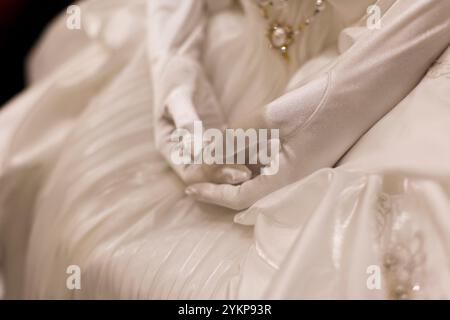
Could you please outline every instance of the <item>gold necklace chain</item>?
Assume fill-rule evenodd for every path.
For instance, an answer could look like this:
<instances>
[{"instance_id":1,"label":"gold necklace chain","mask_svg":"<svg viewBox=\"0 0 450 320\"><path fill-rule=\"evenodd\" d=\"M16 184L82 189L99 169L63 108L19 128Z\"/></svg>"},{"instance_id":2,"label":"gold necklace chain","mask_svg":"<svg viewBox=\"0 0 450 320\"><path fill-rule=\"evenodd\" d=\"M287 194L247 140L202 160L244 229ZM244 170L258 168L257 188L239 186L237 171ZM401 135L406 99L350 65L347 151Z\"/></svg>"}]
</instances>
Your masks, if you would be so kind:
<instances>
[{"instance_id":1,"label":"gold necklace chain","mask_svg":"<svg viewBox=\"0 0 450 320\"><path fill-rule=\"evenodd\" d=\"M274 21L270 16L271 11L279 7L285 7L288 0L257 0L257 4L260 10L262 17L269 22L267 33L267 37L269 41L269 47L276 50L288 61L289 59L289 48L294 42L297 35L304 32L306 28L308 28L315 19L326 7L325 0L316 0L315 3L314 13L308 17L296 27L292 27L291 25L278 21Z\"/></svg>"}]
</instances>

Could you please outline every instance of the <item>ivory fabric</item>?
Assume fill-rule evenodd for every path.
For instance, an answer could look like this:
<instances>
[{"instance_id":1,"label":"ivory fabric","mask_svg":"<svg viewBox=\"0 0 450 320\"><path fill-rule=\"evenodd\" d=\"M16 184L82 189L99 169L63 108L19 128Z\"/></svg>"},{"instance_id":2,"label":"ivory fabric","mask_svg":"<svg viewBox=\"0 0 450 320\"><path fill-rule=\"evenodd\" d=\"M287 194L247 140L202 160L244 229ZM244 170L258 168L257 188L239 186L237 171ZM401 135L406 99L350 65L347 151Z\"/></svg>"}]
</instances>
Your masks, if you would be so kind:
<instances>
[{"instance_id":1,"label":"ivory fabric","mask_svg":"<svg viewBox=\"0 0 450 320\"><path fill-rule=\"evenodd\" d=\"M426 71L447 47L450 40L450 2L393 2L380 21L382 29L362 33L350 49L342 54L331 69L297 89L291 91L261 108L262 128L279 128L282 140L279 158L280 168L276 175L261 175L238 186L219 186L208 183L191 186L199 200L240 210L250 207L255 201L285 185L303 178L321 168L333 166L368 129L402 100L418 83Z\"/></svg>"},{"instance_id":2,"label":"ivory fabric","mask_svg":"<svg viewBox=\"0 0 450 320\"><path fill-rule=\"evenodd\" d=\"M64 15L53 23L31 56L29 88L8 104L0 114L0 217L1 268L4 276L6 298L110 298L114 299L223 298L450 298L450 284L449 155L447 144L449 109L449 54L447 49L450 11L448 0L382 1L387 28L360 43L366 7L376 1L328 0L329 7L294 46L291 63L287 64L267 46L264 23L252 1L148 0L92 0L82 2L83 26L79 32L66 30ZM237 125L244 115L256 113L277 102L281 110L290 106L282 103L293 91L302 94L325 90L315 82L330 70L338 70L344 80L335 83L330 100L340 110L360 91L374 96L368 102L372 113L356 114L352 108L340 117L351 132L333 156L297 179L281 185L243 212L198 202L184 194L185 185L161 153L157 118L172 101L175 109L190 103L195 110L211 110L191 93L199 89L214 98L227 126ZM82 290L67 290L67 266L78 265L82 271ZM292 1L288 21L302 20L302 13L313 5L313 1ZM382 290L367 288L368 267L377 265L382 272ZM311 145L311 158L326 147L319 144ZM292 131L293 124L276 123ZM336 168L324 168L337 162L346 153ZM301 162L291 170L303 171ZM354 53L350 65L344 58ZM70 45L60 46L70 37Z\"/></svg>"}]
</instances>

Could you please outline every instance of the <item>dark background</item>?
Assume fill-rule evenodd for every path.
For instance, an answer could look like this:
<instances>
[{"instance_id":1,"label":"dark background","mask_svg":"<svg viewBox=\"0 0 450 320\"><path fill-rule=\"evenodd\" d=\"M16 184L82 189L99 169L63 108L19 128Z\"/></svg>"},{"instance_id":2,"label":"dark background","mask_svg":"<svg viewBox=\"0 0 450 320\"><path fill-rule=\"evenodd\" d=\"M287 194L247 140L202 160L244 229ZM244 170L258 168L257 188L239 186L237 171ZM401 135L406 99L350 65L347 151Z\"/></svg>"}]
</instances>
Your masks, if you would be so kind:
<instances>
[{"instance_id":1,"label":"dark background","mask_svg":"<svg viewBox=\"0 0 450 320\"><path fill-rule=\"evenodd\" d=\"M0 108L7 101L23 89L25 82L24 60L27 54L45 27L57 13L66 9L73 1L69 0L0 0L0 102Z\"/></svg>"}]
</instances>

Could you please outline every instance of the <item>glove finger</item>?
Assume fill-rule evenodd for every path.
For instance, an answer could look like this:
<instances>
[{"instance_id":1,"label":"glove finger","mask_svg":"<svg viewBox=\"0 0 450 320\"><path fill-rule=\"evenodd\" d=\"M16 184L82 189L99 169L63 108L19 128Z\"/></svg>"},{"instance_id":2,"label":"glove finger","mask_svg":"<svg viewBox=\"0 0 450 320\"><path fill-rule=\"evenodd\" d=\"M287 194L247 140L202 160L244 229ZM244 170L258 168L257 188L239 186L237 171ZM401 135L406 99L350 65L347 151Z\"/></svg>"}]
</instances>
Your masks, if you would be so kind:
<instances>
[{"instance_id":1,"label":"glove finger","mask_svg":"<svg viewBox=\"0 0 450 320\"><path fill-rule=\"evenodd\" d=\"M272 191L270 180L274 178L270 176L258 176L253 179L246 182L240 185L202 183L189 186L186 190L186 194L201 202L212 204L236 210L242 210L247 208L254 204L258 200Z\"/></svg>"}]
</instances>

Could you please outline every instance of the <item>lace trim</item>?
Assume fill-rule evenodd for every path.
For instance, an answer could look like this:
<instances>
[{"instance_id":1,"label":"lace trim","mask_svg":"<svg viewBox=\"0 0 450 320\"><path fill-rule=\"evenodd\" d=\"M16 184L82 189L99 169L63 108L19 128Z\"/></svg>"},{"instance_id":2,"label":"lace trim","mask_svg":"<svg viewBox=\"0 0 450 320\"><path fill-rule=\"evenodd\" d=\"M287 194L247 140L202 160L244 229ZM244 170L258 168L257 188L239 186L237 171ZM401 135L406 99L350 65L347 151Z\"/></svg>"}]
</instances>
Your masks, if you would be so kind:
<instances>
[{"instance_id":1,"label":"lace trim","mask_svg":"<svg viewBox=\"0 0 450 320\"><path fill-rule=\"evenodd\" d=\"M425 239L421 230L416 230L412 227L410 214L404 211L396 210L393 198L386 194L381 194L377 203L377 237L382 254L382 270L385 287L389 299L409 299L418 298L418 294L424 284L425 264L426 260L425 245Z\"/></svg>"}]
</instances>

